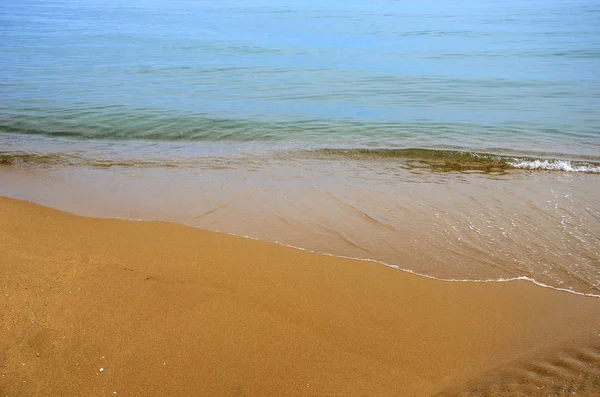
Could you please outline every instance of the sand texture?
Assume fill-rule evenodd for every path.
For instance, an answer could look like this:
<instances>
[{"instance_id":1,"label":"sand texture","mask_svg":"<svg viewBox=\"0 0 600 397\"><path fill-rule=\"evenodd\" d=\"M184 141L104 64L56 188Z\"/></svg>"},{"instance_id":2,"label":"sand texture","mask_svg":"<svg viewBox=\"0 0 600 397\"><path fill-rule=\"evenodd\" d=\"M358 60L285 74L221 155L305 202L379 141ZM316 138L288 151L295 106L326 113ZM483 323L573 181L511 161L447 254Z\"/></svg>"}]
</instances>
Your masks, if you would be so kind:
<instances>
[{"instance_id":1,"label":"sand texture","mask_svg":"<svg viewBox=\"0 0 600 397\"><path fill-rule=\"evenodd\" d=\"M319 255L273 244L205 231L170 223L83 218L12 199L0 198L0 396L340 396L432 396L475 381L483 375L530 358L600 338L600 300L538 287L528 282L478 283L445 282L419 277L375 263Z\"/></svg>"}]
</instances>

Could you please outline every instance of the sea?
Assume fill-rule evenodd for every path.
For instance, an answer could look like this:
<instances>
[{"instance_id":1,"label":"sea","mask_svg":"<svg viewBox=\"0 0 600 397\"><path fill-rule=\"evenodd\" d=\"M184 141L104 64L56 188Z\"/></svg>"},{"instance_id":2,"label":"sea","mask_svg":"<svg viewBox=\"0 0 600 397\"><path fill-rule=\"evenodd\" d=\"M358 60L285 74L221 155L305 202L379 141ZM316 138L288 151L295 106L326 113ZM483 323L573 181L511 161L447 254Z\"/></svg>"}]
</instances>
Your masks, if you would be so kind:
<instances>
[{"instance_id":1,"label":"sea","mask_svg":"<svg viewBox=\"0 0 600 397\"><path fill-rule=\"evenodd\" d=\"M77 214L130 219L171 221L328 254L362 259L442 280L491 282L525 278L541 286L600 297L600 3L593 0L399 1L145 0L4 0L0 5L0 194L32 201Z\"/></svg>"}]
</instances>

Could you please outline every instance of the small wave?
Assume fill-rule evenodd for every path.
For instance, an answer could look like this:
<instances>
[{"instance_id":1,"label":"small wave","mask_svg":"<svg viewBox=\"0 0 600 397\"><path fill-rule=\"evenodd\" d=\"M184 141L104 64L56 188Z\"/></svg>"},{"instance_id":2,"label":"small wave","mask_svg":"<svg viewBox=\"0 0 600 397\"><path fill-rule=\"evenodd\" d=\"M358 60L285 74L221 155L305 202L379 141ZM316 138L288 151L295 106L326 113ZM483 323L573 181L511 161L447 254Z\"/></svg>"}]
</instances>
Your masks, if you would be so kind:
<instances>
[{"instance_id":1,"label":"small wave","mask_svg":"<svg viewBox=\"0 0 600 397\"><path fill-rule=\"evenodd\" d=\"M42 164L57 164L62 163L63 156L56 154L40 154L21 152L0 152L0 166L4 165L5 166L25 164L33 163Z\"/></svg>"},{"instance_id":2,"label":"small wave","mask_svg":"<svg viewBox=\"0 0 600 397\"><path fill-rule=\"evenodd\" d=\"M519 157L488 153L473 152L466 150L448 150L419 148L391 149L382 148L378 149L356 148L349 149L327 148L305 151L304 155L312 158L364 160L396 160L400 164L412 169L419 168L427 168L440 171L495 173L502 173L512 169L593 173L600 173L600 163L589 161L577 161L557 159L549 159L526 157Z\"/></svg>"},{"instance_id":3,"label":"small wave","mask_svg":"<svg viewBox=\"0 0 600 397\"><path fill-rule=\"evenodd\" d=\"M129 152L125 154L113 151L78 153L61 152L41 153L22 151L0 151L0 166L30 166L89 167L101 169L118 168L152 168L175 169L230 169L242 166L250 167L257 165L250 159L243 159L226 156L210 155L181 157L153 156L143 152L137 153Z\"/></svg>"},{"instance_id":4,"label":"small wave","mask_svg":"<svg viewBox=\"0 0 600 397\"><path fill-rule=\"evenodd\" d=\"M156 166L171 167L171 165L154 162L150 160L129 161L116 159L99 159L87 158L82 156L56 153L43 154L23 152L0 152L0 165L10 166L17 165L26 165L30 164L37 165L85 166L101 168L108 168L117 166L124 167L149 167Z\"/></svg>"},{"instance_id":5,"label":"small wave","mask_svg":"<svg viewBox=\"0 0 600 397\"><path fill-rule=\"evenodd\" d=\"M600 165L574 165L571 161L559 160L522 160L513 162L511 165L515 168L534 170L543 170L558 171L573 172L596 173L600 173Z\"/></svg>"},{"instance_id":6,"label":"small wave","mask_svg":"<svg viewBox=\"0 0 600 397\"><path fill-rule=\"evenodd\" d=\"M312 150L303 149L288 151L273 149L274 155L278 158L301 158L321 160L384 161L396 161L398 165L408 169L417 170L421 169L433 171L496 174L513 170L553 171L600 174L600 162L519 157L464 151L411 148L407 149L345 149L323 148ZM228 168L232 166L232 156L170 156L163 151L160 156L155 157L147 153L136 153L134 149L126 154L115 152L107 153L91 152L86 154L67 152L40 153L25 151L0 151L0 165L8 166L29 164L75 166L88 166L101 168L124 167L199 168L209 167ZM253 156L244 156L245 160L237 159L242 162L252 162Z\"/></svg>"}]
</instances>

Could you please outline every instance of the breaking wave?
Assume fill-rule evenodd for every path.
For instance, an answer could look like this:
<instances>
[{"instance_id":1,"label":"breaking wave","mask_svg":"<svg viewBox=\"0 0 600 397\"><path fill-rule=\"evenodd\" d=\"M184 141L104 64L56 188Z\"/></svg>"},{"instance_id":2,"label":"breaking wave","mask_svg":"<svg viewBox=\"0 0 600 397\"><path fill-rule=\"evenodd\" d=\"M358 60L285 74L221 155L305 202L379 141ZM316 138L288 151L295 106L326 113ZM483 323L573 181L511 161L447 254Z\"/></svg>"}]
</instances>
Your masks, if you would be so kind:
<instances>
[{"instance_id":1,"label":"breaking wave","mask_svg":"<svg viewBox=\"0 0 600 397\"><path fill-rule=\"evenodd\" d=\"M412 148L404 149L368 149L360 148L350 149L322 148L311 150L299 149L287 150L273 149L274 157L290 159L362 161L377 161L396 162L400 166L412 169L428 169L433 171L452 172L502 173L514 170L552 171L600 174L600 161L567 160L520 157L465 151ZM39 153L24 151L0 151L0 166L33 164L48 165L85 166L102 168L115 167L132 167L201 168L213 165L220 167L251 160L248 156L237 160L230 156L199 155L189 156L165 156L164 151L160 157L136 154L132 151L127 154L114 152L109 155L97 153L85 154L69 152Z\"/></svg>"},{"instance_id":2,"label":"breaking wave","mask_svg":"<svg viewBox=\"0 0 600 397\"><path fill-rule=\"evenodd\" d=\"M413 168L429 168L441 171L448 171L467 172L471 171L489 173L505 172L510 169L518 169L552 171L595 173L600 173L600 161L549 159L513 156L457 150L443 150L418 148L396 149L367 149L363 148L347 149L337 149L325 148L305 152L306 156L316 158L367 160L394 160L400 163Z\"/></svg>"}]
</instances>

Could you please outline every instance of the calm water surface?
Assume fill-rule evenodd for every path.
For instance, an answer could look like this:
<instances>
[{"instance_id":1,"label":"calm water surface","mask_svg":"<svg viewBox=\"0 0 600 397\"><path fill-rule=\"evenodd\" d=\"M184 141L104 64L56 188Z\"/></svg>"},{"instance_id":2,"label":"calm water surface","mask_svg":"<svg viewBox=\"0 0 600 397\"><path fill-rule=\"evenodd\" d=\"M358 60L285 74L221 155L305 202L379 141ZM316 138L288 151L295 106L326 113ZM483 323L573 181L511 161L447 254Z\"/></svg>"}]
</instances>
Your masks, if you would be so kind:
<instances>
[{"instance_id":1,"label":"calm water surface","mask_svg":"<svg viewBox=\"0 0 600 397\"><path fill-rule=\"evenodd\" d=\"M466 1L462 2L334 1L138 1L128 2L6 0L0 7L0 65L2 69L0 130L16 133L103 139L136 139L229 141L284 141L309 146L466 148L491 150L506 149L598 157L600 118L598 107L600 95L600 6L596 1Z\"/></svg>"}]
</instances>

